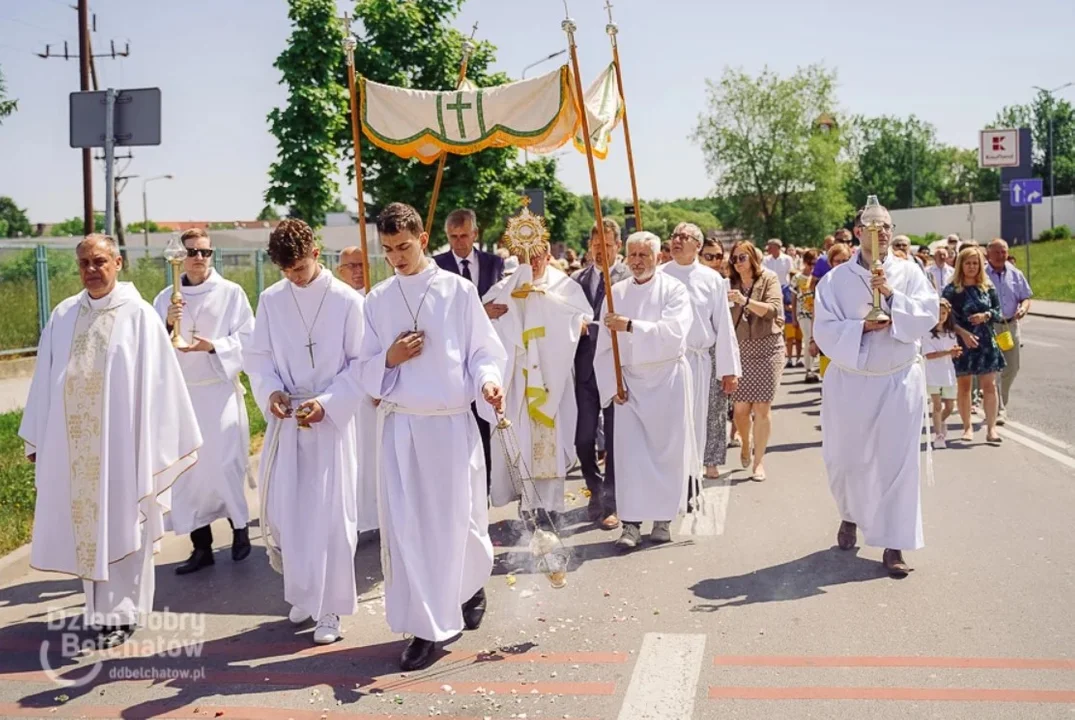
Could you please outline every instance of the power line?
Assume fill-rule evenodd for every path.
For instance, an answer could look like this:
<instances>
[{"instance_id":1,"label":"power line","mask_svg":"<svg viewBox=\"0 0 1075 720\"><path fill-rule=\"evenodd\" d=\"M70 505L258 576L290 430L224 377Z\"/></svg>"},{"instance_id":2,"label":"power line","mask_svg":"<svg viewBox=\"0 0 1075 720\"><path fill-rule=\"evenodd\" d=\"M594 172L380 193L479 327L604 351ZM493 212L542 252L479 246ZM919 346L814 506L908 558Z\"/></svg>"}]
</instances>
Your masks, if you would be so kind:
<instances>
[{"instance_id":1,"label":"power line","mask_svg":"<svg viewBox=\"0 0 1075 720\"><path fill-rule=\"evenodd\" d=\"M0 16L0 21L5 21L18 24L45 32L55 36L68 39L73 39L71 35L62 34L52 29L17 19Z\"/></svg>"}]
</instances>

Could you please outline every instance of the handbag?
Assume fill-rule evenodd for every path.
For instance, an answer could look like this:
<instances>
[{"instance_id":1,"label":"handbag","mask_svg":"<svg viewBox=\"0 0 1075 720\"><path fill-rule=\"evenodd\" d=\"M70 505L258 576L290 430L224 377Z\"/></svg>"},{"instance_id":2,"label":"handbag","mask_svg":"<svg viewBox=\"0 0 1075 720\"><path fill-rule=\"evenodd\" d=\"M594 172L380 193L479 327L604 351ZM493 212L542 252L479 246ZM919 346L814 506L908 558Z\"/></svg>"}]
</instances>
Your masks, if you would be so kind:
<instances>
[{"instance_id":1,"label":"handbag","mask_svg":"<svg viewBox=\"0 0 1075 720\"><path fill-rule=\"evenodd\" d=\"M1011 350L1015 347L1014 338L1007 320L1004 321L1005 330L995 335L995 339L997 344L1001 351L1006 352Z\"/></svg>"}]
</instances>

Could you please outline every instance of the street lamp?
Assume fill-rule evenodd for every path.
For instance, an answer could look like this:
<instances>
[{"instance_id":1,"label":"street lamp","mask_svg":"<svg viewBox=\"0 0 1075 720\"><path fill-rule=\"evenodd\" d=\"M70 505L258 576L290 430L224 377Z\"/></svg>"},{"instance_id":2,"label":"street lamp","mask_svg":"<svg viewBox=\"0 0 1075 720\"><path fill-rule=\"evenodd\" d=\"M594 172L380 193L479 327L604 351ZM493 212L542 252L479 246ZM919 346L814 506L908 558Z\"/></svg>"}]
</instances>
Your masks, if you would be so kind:
<instances>
[{"instance_id":1,"label":"street lamp","mask_svg":"<svg viewBox=\"0 0 1075 720\"><path fill-rule=\"evenodd\" d=\"M525 80L527 71L532 68L567 53L567 49L561 49L546 56L524 67L521 74L521 79ZM524 147L524 163L528 163L528 152Z\"/></svg>"},{"instance_id":2,"label":"street lamp","mask_svg":"<svg viewBox=\"0 0 1075 720\"><path fill-rule=\"evenodd\" d=\"M147 184L153 181L163 179L172 179L175 177L171 174L165 174L149 178L143 181L143 224L144 246L146 250L146 255L148 258L148 249L149 243L147 201Z\"/></svg>"},{"instance_id":3,"label":"street lamp","mask_svg":"<svg viewBox=\"0 0 1075 720\"><path fill-rule=\"evenodd\" d=\"M1071 87L1075 83L1069 82L1050 90L1035 86L1033 88L1048 95L1050 99L1050 110L1048 140L1049 166L1050 180L1050 224L1051 228L1055 228L1055 174L1054 170L1055 162L1053 145L1055 110L1055 103L1053 99L1053 94L1061 90Z\"/></svg>"}]
</instances>

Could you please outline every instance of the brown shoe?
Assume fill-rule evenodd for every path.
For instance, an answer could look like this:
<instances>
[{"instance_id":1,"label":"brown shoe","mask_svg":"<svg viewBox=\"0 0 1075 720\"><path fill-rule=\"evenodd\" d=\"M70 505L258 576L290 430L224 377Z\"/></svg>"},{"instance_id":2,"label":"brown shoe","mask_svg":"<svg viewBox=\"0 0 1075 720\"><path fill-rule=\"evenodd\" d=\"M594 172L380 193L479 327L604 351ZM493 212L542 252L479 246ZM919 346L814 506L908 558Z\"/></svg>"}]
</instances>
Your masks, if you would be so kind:
<instances>
[{"instance_id":1,"label":"brown shoe","mask_svg":"<svg viewBox=\"0 0 1075 720\"><path fill-rule=\"evenodd\" d=\"M614 512L603 519L599 524L602 529L610 531L618 528L621 526L621 522Z\"/></svg>"},{"instance_id":2,"label":"brown shoe","mask_svg":"<svg viewBox=\"0 0 1075 720\"><path fill-rule=\"evenodd\" d=\"M838 547L842 550L846 551L854 548L857 541L857 524L846 521L842 521L838 530L837 539Z\"/></svg>"},{"instance_id":3,"label":"brown shoe","mask_svg":"<svg viewBox=\"0 0 1075 720\"><path fill-rule=\"evenodd\" d=\"M896 578L903 578L907 576L912 569L904 560L900 550L890 549L886 549L883 554L883 564L891 577Z\"/></svg>"}]
</instances>

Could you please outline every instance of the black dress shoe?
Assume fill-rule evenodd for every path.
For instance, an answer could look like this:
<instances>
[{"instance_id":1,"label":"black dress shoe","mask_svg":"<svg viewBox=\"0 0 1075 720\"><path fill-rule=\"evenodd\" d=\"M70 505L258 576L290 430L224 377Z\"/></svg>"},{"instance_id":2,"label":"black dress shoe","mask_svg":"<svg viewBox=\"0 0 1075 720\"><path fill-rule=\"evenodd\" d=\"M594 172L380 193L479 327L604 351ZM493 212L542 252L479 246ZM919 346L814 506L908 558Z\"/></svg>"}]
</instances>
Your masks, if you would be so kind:
<instances>
[{"instance_id":1,"label":"black dress shoe","mask_svg":"<svg viewBox=\"0 0 1075 720\"><path fill-rule=\"evenodd\" d=\"M436 643L416 637L414 636L402 654L400 664L401 670L408 672L422 669L427 667L433 662L436 649Z\"/></svg>"},{"instance_id":2,"label":"black dress shoe","mask_svg":"<svg viewBox=\"0 0 1075 720\"><path fill-rule=\"evenodd\" d=\"M604 516L604 509L601 501L594 494L590 499L587 508L588 519L592 522L599 522Z\"/></svg>"},{"instance_id":3,"label":"black dress shoe","mask_svg":"<svg viewBox=\"0 0 1075 720\"><path fill-rule=\"evenodd\" d=\"M186 575L215 564L215 560L211 549L199 548L195 548L187 561L177 567L175 571L177 575Z\"/></svg>"},{"instance_id":4,"label":"black dress shoe","mask_svg":"<svg viewBox=\"0 0 1075 720\"><path fill-rule=\"evenodd\" d=\"M479 628L483 619L487 606L487 601L484 589L479 589L470 599L463 604L462 611L465 628L468 630L474 630Z\"/></svg>"},{"instance_id":5,"label":"black dress shoe","mask_svg":"<svg viewBox=\"0 0 1075 720\"><path fill-rule=\"evenodd\" d=\"M837 543L839 548L846 551L854 548L857 541L857 524L846 521L842 521L839 528L837 536Z\"/></svg>"},{"instance_id":6,"label":"black dress shoe","mask_svg":"<svg viewBox=\"0 0 1075 720\"><path fill-rule=\"evenodd\" d=\"M233 541L231 549L231 554L233 561L240 561L248 557L251 551L251 544L249 538L249 532L247 526L233 531Z\"/></svg>"},{"instance_id":7,"label":"black dress shoe","mask_svg":"<svg viewBox=\"0 0 1075 720\"><path fill-rule=\"evenodd\" d=\"M121 625L119 626L104 626L98 633L96 641L98 649L108 649L120 646L133 635L136 625Z\"/></svg>"}]
</instances>

